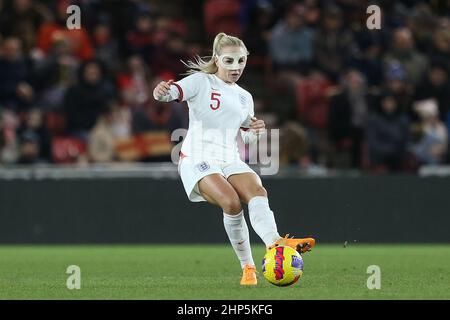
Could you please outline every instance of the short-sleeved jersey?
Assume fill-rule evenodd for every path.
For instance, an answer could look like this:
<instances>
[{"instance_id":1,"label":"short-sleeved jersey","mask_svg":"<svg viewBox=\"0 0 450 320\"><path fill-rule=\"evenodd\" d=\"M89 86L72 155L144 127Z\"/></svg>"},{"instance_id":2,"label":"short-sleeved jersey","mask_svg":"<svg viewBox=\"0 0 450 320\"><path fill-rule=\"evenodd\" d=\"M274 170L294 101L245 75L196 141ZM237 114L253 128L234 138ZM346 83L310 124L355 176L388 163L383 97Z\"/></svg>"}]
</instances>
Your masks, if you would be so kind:
<instances>
[{"instance_id":1,"label":"short-sleeved jersey","mask_svg":"<svg viewBox=\"0 0 450 320\"><path fill-rule=\"evenodd\" d=\"M199 72L188 76L172 85L170 92L171 97L175 97L180 101L187 101L189 109L189 128L181 149L182 153L198 161L213 160L231 162L239 159L237 144L237 138L240 128L249 128L250 119L254 114L253 98L250 93L236 84L228 84L213 74Z\"/></svg>"}]
</instances>

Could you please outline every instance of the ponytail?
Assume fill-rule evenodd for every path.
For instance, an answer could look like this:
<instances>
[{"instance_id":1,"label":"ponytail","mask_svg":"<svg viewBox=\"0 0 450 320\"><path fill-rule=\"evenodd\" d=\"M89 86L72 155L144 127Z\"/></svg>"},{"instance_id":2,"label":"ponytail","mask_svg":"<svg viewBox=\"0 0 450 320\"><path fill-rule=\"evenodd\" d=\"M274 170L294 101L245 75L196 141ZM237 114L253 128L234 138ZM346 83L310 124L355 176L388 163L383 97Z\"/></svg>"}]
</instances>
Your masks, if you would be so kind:
<instances>
[{"instance_id":1,"label":"ponytail","mask_svg":"<svg viewBox=\"0 0 450 320\"><path fill-rule=\"evenodd\" d=\"M220 55L222 48L226 46L234 46L243 47L248 54L247 48L246 47L242 40L236 37L228 35L222 32L217 34L214 40L213 45L212 56L208 57L202 57L198 56L194 57L194 61L190 60L187 62L181 61L188 69L185 74L193 74L198 72L202 72L210 74L213 74L217 72L218 68L215 62L214 57Z\"/></svg>"}]
</instances>

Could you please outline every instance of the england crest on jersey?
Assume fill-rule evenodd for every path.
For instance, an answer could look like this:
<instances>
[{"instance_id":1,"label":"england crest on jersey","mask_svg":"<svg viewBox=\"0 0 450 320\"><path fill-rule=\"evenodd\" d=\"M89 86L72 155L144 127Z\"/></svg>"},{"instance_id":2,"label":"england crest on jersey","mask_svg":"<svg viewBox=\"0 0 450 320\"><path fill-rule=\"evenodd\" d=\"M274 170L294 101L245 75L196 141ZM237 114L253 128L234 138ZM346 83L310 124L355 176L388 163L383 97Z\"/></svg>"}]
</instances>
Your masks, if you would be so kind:
<instances>
[{"instance_id":1,"label":"england crest on jersey","mask_svg":"<svg viewBox=\"0 0 450 320\"><path fill-rule=\"evenodd\" d=\"M198 164L197 163L197 167L201 173L202 172L207 171L210 167L210 165L206 162L204 161L202 162Z\"/></svg>"}]
</instances>

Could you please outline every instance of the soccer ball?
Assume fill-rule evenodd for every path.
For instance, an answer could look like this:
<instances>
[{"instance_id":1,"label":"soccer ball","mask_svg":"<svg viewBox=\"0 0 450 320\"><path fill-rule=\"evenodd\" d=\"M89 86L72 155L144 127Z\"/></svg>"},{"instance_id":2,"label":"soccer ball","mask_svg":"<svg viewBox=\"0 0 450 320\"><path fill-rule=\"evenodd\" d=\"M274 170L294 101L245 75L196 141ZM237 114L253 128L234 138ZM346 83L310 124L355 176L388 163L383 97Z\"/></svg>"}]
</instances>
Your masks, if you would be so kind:
<instances>
[{"instance_id":1,"label":"soccer ball","mask_svg":"<svg viewBox=\"0 0 450 320\"><path fill-rule=\"evenodd\" d=\"M277 246L267 251L262 262L262 271L265 278L271 283L277 286L288 286L293 284L299 280L303 272L303 261L301 255L293 248L286 246Z\"/></svg>"}]
</instances>

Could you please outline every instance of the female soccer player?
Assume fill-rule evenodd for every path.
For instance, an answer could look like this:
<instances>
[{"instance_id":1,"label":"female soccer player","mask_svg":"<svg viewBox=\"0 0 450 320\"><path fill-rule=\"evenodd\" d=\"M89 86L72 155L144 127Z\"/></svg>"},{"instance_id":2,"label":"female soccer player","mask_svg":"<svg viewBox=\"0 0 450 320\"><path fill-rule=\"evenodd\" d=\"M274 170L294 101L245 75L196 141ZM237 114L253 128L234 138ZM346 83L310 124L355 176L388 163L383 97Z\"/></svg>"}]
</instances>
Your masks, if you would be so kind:
<instances>
[{"instance_id":1,"label":"female soccer player","mask_svg":"<svg viewBox=\"0 0 450 320\"><path fill-rule=\"evenodd\" d=\"M245 220L241 203L248 204L249 216L252 227L268 248L280 245L286 245L292 247L301 253L311 250L315 243L313 238L298 239L282 237L278 233L274 215L269 206L267 193L258 175L244 162L239 157L236 140L239 130L245 143L255 143L265 128L265 122L254 117L253 95L236 84L245 69L248 52L242 40L220 32L214 39L212 57L208 62L199 57L194 61L190 61L186 64L189 69L188 76L177 82L172 80L160 82L155 88L153 94L156 100L168 102L173 100L187 101L189 109L189 128L181 149L178 170L184 187L190 201L196 202L205 201L220 206L223 211L223 220L226 232L243 269L241 285L257 285L256 270L251 251L248 228Z\"/></svg>"}]
</instances>

